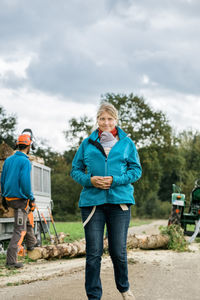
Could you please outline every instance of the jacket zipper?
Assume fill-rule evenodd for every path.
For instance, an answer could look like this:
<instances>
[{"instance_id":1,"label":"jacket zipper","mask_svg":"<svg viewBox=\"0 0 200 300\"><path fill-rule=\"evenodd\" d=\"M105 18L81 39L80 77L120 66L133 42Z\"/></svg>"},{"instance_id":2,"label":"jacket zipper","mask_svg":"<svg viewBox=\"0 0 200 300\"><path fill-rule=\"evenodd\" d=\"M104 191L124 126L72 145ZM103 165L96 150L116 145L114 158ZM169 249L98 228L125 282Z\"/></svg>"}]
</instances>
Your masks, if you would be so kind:
<instances>
[{"instance_id":1,"label":"jacket zipper","mask_svg":"<svg viewBox=\"0 0 200 300\"><path fill-rule=\"evenodd\" d=\"M106 156L105 161L105 176L107 176L107 159L108 159ZM107 200L108 198L108 190L105 190L106 199L106 203L109 201Z\"/></svg>"}]
</instances>

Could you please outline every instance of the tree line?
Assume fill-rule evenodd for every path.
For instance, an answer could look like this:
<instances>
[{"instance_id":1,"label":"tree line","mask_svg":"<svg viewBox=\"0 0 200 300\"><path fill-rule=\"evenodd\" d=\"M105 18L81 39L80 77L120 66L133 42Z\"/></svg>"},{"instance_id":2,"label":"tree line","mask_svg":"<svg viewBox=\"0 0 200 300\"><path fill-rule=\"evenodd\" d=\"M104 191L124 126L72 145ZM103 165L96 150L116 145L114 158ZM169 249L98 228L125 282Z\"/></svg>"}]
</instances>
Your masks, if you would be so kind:
<instances>
[{"instance_id":1,"label":"tree line","mask_svg":"<svg viewBox=\"0 0 200 300\"><path fill-rule=\"evenodd\" d=\"M134 184L136 204L132 209L132 215L137 217L160 218L168 218L171 208L171 202L172 184L178 184L184 192L189 205L191 191L194 185L195 180L200 177L200 132L196 131L184 131L177 133L174 131L167 117L161 110L157 111L150 106L144 98L136 96L132 94L127 95L123 94L111 94L109 93L101 97L99 103L106 101L113 104L118 110L119 114L119 125L130 137L135 143L138 150L143 171L142 178ZM52 198L54 201L54 215L56 220L76 220L80 218L80 212L78 206L79 197L82 187L71 179L70 174L72 161L78 147L84 138L88 136L94 128L95 122L88 116L84 116L69 120L69 129L64 131L64 134L69 146L69 149L60 154L47 145L42 147L38 144L34 154L44 158L45 164L51 168L52 172L51 180ZM7 116L3 107L0 107L0 144L3 140L13 148L17 120L15 116Z\"/></svg>"}]
</instances>

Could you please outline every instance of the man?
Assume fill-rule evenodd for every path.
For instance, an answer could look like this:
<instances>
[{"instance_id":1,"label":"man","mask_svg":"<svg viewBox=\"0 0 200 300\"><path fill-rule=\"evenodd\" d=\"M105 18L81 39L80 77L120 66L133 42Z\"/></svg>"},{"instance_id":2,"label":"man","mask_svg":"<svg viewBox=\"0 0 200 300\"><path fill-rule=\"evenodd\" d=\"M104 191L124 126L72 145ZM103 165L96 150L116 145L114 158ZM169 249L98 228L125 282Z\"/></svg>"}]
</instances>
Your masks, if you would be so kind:
<instances>
[{"instance_id":1,"label":"man","mask_svg":"<svg viewBox=\"0 0 200 300\"><path fill-rule=\"evenodd\" d=\"M32 143L32 139L31 135L27 134L21 134L18 138L16 145L17 150L15 154L7 158L4 163L1 178L1 183L2 203L5 208L12 207L14 210L14 228L13 235L10 241L7 251L7 255L6 266L9 268L22 268L23 264L17 261L17 255L19 252L23 252L24 248L23 249L22 242L26 236L26 244L28 250L33 250L34 246L35 246L37 241L34 234L33 228L33 224L31 225L29 221L29 217L30 211L33 211L35 207L35 200L31 188L31 164L27 155L30 151L30 148Z\"/></svg>"}]
</instances>

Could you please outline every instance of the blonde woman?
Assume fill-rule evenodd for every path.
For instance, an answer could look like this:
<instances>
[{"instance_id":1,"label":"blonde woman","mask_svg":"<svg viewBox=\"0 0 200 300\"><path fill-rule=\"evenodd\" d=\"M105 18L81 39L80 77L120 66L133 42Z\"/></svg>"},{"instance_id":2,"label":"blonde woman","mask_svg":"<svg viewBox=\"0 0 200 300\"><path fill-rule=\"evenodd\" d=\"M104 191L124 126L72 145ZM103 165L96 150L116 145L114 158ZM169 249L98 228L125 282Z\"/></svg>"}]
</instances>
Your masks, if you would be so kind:
<instances>
[{"instance_id":1,"label":"blonde woman","mask_svg":"<svg viewBox=\"0 0 200 300\"><path fill-rule=\"evenodd\" d=\"M135 145L125 132L117 126L118 117L118 113L114 106L108 103L102 103L97 113L97 119L98 129L82 142L73 160L71 175L74 180L83 186L79 201L85 233L86 245L86 264L85 285L87 296L89 300L100 300L102 295L102 289L100 276L101 258L103 251L103 243L104 229L106 224L108 237L109 251L113 263L116 286L121 294L123 299L135 299L129 287L128 275L127 254L126 249L127 235L130 219L130 206L135 203L133 195L133 186L130 184L137 181L141 176L141 167L138 154Z\"/></svg>"}]
</instances>

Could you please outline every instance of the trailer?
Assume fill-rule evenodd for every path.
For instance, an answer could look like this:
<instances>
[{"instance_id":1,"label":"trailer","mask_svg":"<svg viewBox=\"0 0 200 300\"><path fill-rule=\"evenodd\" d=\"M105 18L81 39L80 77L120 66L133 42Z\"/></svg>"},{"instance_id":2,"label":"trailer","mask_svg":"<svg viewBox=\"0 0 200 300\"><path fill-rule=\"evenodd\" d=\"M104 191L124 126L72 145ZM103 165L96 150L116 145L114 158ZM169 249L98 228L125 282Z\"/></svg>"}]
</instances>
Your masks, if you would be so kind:
<instances>
[{"instance_id":1,"label":"trailer","mask_svg":"<svg viewBox=\"0 0 200 300\"><path fill-rule=\"evenodd\" d=\"M34 195L36 204L38 209L33 212L34 216L34 229L35 235L40 246L42 242L41 234L43 228L46 234L51 222L50 214L53 208L53 201L51 198L51 169L43 164L33 160L31 162L32 166L31 177L32 190ZM5 242L9 241L12 236L14 225L14 216L13 209L9 208L8 215L0 213L0 243L4 247ZM42 225L38 213L39 210L39 214L44 216L47 222L47 226L42 218Z\"/></svg>"},{"instance_id":2,"label":"trailer","mask_svg":"<svg viewBox=\"0 0 200 300\"><path fill-rule=\"evenodd\" d=\"M42 230L45 230L45 233L47 233L50 226L51 218L49 212L51 213L53 208L53 201L51 198L51 169L48 167L44 165L34 162L32 162L32 170L31 175L32 189L34 194L36 205L38 209L34 211L34 224L35 224L34 228L36 237L40 245L41 243L41 236ZM40 220L38 214L38 210L41 216L42 215L42 213L46 220L48 228L47 229L44 220L42 219L43 228L41 228L41 225Z\"/></svg>"}]
</instances>

